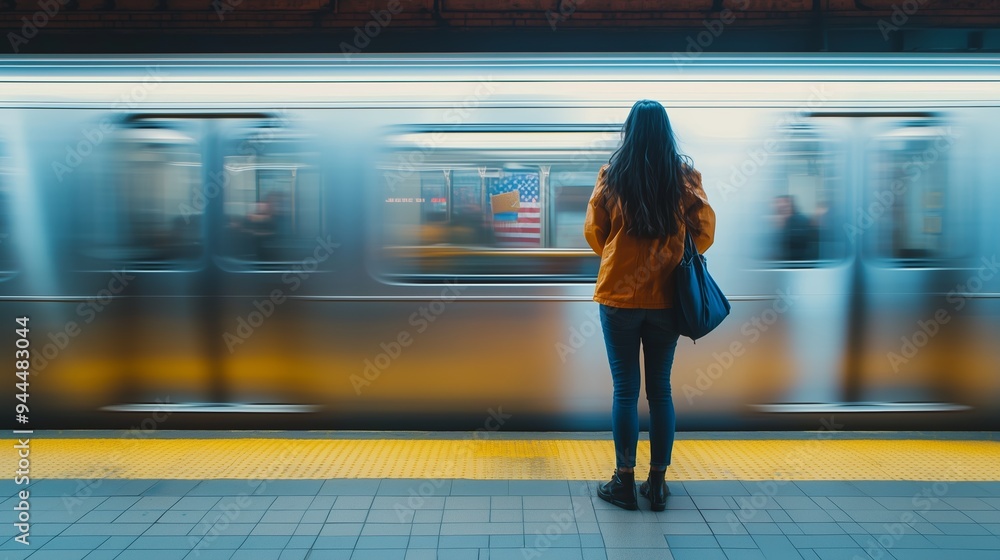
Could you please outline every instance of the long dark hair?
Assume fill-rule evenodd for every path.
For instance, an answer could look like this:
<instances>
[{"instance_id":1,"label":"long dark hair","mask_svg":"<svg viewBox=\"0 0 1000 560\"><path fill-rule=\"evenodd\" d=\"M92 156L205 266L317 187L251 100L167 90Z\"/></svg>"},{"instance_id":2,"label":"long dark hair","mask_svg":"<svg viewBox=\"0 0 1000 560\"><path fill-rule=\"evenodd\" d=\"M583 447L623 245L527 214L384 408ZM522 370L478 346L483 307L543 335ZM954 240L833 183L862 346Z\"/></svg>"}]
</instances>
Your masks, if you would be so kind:
<instances>
[{"instance_id":1,"label":"long dark hair","mask_svg":"<svg viewBox=\"0 0 1000 560\"><path fill-rule=\"evenodd\" d=\"M620 203L623 211L626 234L646 238L661 238L678 234L680 222L687 219L681 208L681 198L689 177L694 172L691 159L678 152L674 135L665 108L656 101L645 99L634 104L622 128L622 145L611 157L606 174L606 201Z\"/></svg>"}]
</instances>

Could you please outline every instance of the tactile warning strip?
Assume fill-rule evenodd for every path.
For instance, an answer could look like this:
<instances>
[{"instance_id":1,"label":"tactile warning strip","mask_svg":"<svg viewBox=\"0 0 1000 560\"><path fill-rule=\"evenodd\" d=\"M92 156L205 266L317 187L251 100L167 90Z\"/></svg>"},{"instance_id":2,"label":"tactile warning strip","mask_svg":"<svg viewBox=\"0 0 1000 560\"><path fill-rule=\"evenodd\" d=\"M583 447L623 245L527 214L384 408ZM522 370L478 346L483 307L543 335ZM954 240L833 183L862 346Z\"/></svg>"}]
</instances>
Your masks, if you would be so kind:
<instances>
[{"instance_id":1,"label":"tactile warning strip","mask_svg":"<svg viewBox=\"0 0 1000 560\"><path fill-rule=\"evenodd\" d=\"M123 439L32 439L31 444L31 477L53 479L218 479L426 478L599 480L607 477L614 468L613 442L598 440L483 440L271 439ZM681 440L676 442L668 480L883 480L1000 481L1000 442L980 441L885 440ZM644 471L649 459L648 442L639 442L637 470ZM7 453L8 472L16 471L17 453ZM8 450L16 441L4 440Z\"/></svg>"}]
</instances>

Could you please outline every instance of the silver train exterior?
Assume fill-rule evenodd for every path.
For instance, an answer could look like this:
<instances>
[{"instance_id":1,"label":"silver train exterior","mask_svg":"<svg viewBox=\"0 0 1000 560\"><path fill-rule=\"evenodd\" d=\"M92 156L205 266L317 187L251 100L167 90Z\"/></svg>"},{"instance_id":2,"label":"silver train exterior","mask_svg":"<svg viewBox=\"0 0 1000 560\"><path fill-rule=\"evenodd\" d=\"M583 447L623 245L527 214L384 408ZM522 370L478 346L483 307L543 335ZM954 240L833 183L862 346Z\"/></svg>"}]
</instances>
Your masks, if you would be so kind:
<instances>
[{"instance_id":1,"label":"silver train exterior","mask_svg":"<svg viewBox=\"0 0 1000 560\"><path fill-rule=\"evenodd\" d=\"M1000 114L1000 57L987 55L811 56L494 55L389 56L346 57L10 57L0 60L0 268L0 318L9 323L0 341L14 361L16 317L29 317L31 365L28 411L31 427L276 427L384 429L608 429L612 387L592 292L598 262L581 237L584 211L598 169L616 148L621 124L635 99L652 97L666 105L683 151L692 156L719 217L716 242L707 255L711 271L733 302L732 317L703 341L680 341L672 377L680 428L1000 427L1000 189L996 189ZM20 403L12 374L10 406Z\"/></svg>"}]
</instances>

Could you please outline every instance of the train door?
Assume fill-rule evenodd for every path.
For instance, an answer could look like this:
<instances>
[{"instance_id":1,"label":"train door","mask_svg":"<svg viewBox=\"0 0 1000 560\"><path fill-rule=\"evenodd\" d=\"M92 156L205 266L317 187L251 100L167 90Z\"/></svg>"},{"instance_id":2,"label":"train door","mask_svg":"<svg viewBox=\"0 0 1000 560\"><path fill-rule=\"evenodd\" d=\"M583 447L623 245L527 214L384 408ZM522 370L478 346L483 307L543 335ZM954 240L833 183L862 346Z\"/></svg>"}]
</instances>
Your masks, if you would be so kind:
<instances>
[{"instance_id":1,"label":"train door","mask_svg":"<svg viewBox=\"0 0 1000 560\"><path fill-rule=\"evenodd\" d=\"M203 185L202 142L204 129L200 120L136 116L122 121L73 177L81 182L72 192L75 201L68 216L73 225L74 293L81 296L72 319L88 342L69 349L82 354L65 373L62 386L85 386L73 407L88 399L88 391L99 391L106 410L119 411L201 399L209 368L204 359L207 332L199 325L198 300L206 275L206 238L202 219L204 212L197 199Z\"/></svg>"},{"instance_id":2,"label":"train door","mask_svg":"<svg viewBox=\"0 0 1000 560\"><path fill-rule=\"evenodd\" d=\"M849 344L844 391L845 401L874 403L889 409L920 411L962 410L950 388L957 364L949 354L961 347L965 320L948 301L948 294L960 283L974 250L972 182L956 164L958 133L944 118L931 115L853 119L855 168L859 190L853 216L846 222L845 231L853 244L856 266L854 274Z\"/></svg>"},{"instance_id":3,"label":"train door","mask_svg":"<svg viewBox=\"0 0 1000 560\"><path fill-rule=\"evenodd\" d=\"M761 200L770 205L770 224L760 242L776 286L793 294L794 303L787 313L787 341L793 379L777 404L761 407L771 412L876 411L923 411L960 409L949 394L947 348L963 330L958 326L946 327L945 294L954 287L968 246L971 229L961 220L968 207L968 189L958 188L951 149L955 141L954 130L932 115L900 116L853 116L817 114L791 128L776 151L775 170Z\"/></svg>"},{"instance_id":4,"label":"train door","mask_svg":"<svg viewBox=\"0 0 1000 560\"><path fill-rule=\"evenodd\" d=\"M220 360L211 400L231 412L308 412L316 408L305 403L316 402L314 384L325 364L309 357L320 355L325 339L324 313L329 304L308 297L325 294L337 246L327 233L327 215L316 138L309 137L280 116L253 118L235 118L216 121L212 161L219 208L214 232L218 240L213 259L218 275L214 286L216 307L213 312L219 319L216 339Z\"/></svg>"}]
</instances>

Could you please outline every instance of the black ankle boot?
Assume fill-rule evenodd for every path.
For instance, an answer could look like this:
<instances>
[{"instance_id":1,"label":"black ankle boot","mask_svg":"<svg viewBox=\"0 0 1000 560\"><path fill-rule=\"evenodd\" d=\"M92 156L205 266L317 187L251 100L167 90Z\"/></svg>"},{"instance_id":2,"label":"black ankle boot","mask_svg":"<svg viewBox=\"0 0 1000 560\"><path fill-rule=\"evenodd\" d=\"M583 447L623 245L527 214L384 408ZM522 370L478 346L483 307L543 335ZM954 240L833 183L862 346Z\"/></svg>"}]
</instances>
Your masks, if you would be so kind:
<instances>
[{"instance_id":1,"label":"black ankle boot","mask_svg":"<svg viewBox=\"0 0 1000 560\"><path fill-rule=\"evenodd\" d=\"M640 494L650 501L652 511L665 511L666 496L670 493L664 480L665 476L665 470L650 470L647 480L640 485Z\"/></svg>"},{"instance_id":2,"label":"black ankle boot","mask_svg":"<svg viewBox=\"0 0 1000 560\"><path fill-rule=\"evenodd\" d=\"M600 498L616 506L629 510L634 510L638 509L636 492L634 480L634 472L619 472L617 469L610 482L600 485L597 490L597 493Z\"/></svg>"}]
</instances>

